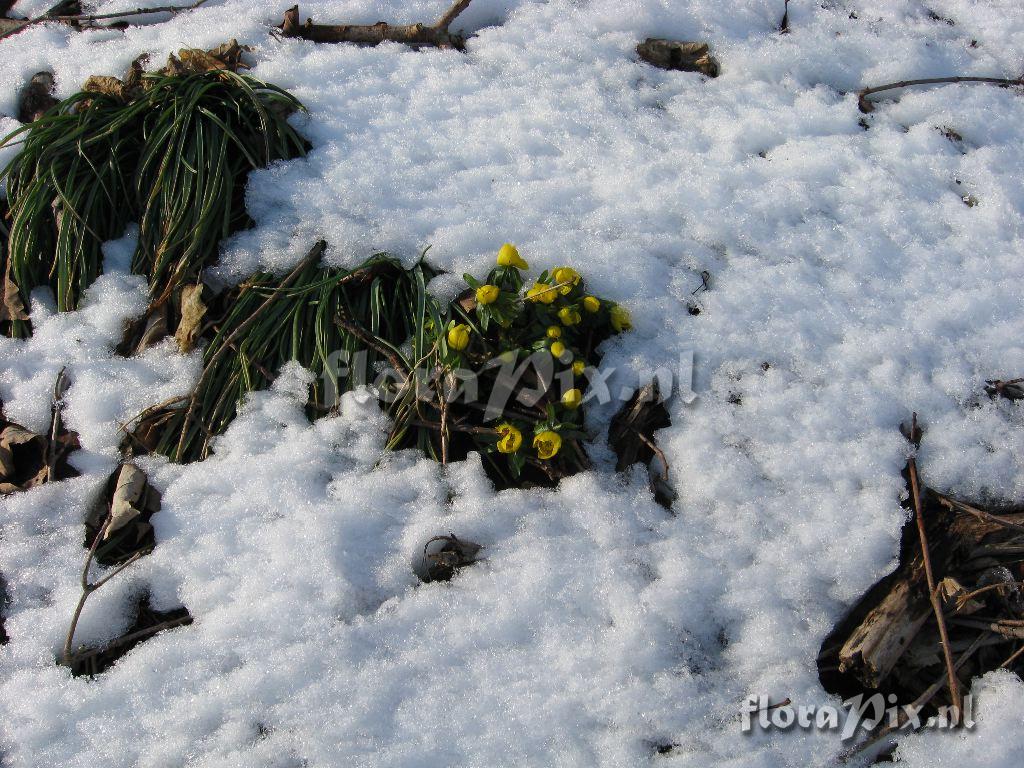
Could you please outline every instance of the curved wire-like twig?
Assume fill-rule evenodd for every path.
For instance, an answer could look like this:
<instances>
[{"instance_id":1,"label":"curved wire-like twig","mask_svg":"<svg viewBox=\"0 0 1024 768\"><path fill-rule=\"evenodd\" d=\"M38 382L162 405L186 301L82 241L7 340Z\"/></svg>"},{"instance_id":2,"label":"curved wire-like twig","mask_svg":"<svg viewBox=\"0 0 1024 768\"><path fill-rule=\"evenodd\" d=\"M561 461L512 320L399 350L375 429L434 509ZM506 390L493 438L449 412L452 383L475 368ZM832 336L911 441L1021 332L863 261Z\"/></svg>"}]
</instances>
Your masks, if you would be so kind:
<instances>
[{"instance_id":1,"label":"curved wire-like twig","mask_svg":"<svg viewBox=\"0 0 1024 768\"><path fill-rule=\"evenodd\" d=\"M1007 87L1015 85L1024 85L1024 76L1015 79L988 77L960 76L952 76L948 77L927 78L899 81L879 86L869 87L858 91L858 108L863 113L871 113L874 109L874 105L866 98L873 94L886 91L921 85L964 83L980 83Z\"/></svg>"}]
</instances>

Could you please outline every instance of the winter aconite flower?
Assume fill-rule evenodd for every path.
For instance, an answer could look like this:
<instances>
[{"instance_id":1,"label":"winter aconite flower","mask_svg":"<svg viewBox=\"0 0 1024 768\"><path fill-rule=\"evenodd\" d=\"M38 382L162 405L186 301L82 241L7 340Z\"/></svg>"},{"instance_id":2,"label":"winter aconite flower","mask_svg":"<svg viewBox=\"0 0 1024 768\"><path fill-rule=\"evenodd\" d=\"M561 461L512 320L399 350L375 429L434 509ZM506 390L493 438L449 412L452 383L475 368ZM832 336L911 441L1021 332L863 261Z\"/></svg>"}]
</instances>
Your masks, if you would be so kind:
<instances>
[{"instance_id":1,"label":"winter aconite flower","mask_svg":"<svg viewBox=\"0 0 1024 768\"><path fill-rule=\"evenodd\" d=\"M629 312L623 307L616 304L611 308L610 315L610 321L613 328L616 332L628 331L632 329L631 317Z\"/></svg>"},{"instance_id":2,"label":"winter aconite flower","mask_svg":"<svg viewBox=\"0 0 1024 768\"><path fill-rule=\"evenodd\" d=\"M565 307L558 311L558 316L561 322L566 326L572 326L578 324L581 320L580 312L573 307Z\"/></svg>"},{"instance_id":3,"label":"winter aconite flower","mask_svg":"<svg viewBox=\"0 0 1024 768\"><path fill-rule=\"evenodd\" d=\"M469 345L470 337L470 330L468 326L464 324L459 324L452 327L448 332L447 337L448 345L453 349L460 351L464 350Z\"/></svg>"},{"instance_id":4,"label":"winter aconite flower","mask_svg":"<svg viewBox=\"0 0 1024 768\"><path fill-rule=\"evenodd\" d=\"M593 296L586 296L582 302L584 310L590 313L595 313L600 310L601 303L599 299Z\"/></svg>"},{"instance_id":5,"label":"winter aconite flower","mask_svg":"<svg viewBox=\"0 0 1024 768\"><path fill-rule=\"evenodd\" d=\"M497 265L505 267L514 267L521 270L525 270L530 269L528 265L521 257L515 246L509 243L505 243L500 249L497 258Z\"/></svg>"},{"instance_id":6,"label":"winter aconite flower","mask_svg":"<svg viewBox=\"0 0 1024 768\"><path fill-rule=\"evenodd\" d=\"M549 339L556 340L560 338L562 334L561 329L557 326L551 326L546 329L546 334Z\"/></svg>"},{"instance_id":7,"label":"winter aconite flower","mask_svg":"<svg viewBox=\"0 0 1024 768\"><path fill-rule=\"evenodd\" d=\"M574 410L579 407L582 401L582 392L577 388L572 388L564 393L561 399L562 405L569 409Z\"/></svg>"},{"instance_id":8,"label":"winter aconite flower","mask_svg":"<svg viewBox=\"0 0 1024 768\"><path fill-rule=\"evenodd\" d=\"M572 371L575 376L582 376L584 373L586 368L586 364L584 360L577 360L572 363Z\"/></svg>"},{"instance_id":9,"label":"winter aconite flower","mask_svg":"<svg viewBox=\"0 0 1024 768\"><path fill-rule=\"evenodd\" d=\"M497 300L500 294L500 289L494 285L486 284L477 289L475 295L477 303L483 305L490 304Z\"/></svg>"},{"instance_id":10,"label":"winter aconite flower","mask_svg":"<svg viewBox=\"0 0 1024 768\"><path fill-rule=\"evenodd\" d=\"M497 431L499 435L499 439L497 445L499 452L506 454L511 454L517 452L522 443L522 434L520 430L511 424L504 423L497 426Z\"/></svg>"},{"instance_id":11,"label":"winter aconite flower","mask_svg":"<svg viewBox=\"0 0 1024 768\"><path fill-rule=\"evenodd\" d=\"M550 347L550 351L553 356L560 361L564 361L567 355L571 355L563 342L559 341L555 341Z\"/></svg>"},{"instance_id":12,"label":"winter aconite flower","mask_svg":"<svg viewBox=\"0 0 1024 768\"><path fill-rule=\"evenodd\" d=\"M538 301L546 304L550 304L557 298L557 292L550 286L540 283L536 283L527 291L526 298L531 301L537 302Z\"/></svg>"},{"instance_id":13,"label":"winter aconite flower","mask_svg":"<svg viewBox=\"0 0 1024 768\"><path fill-rule=\"evenodd\" d=\"M566 295L580 282L580 276L574 269L566 267L562 267L554 270L553 276L556 284L560 286L558 289L561 294Z\"/></svg>"},{"instance_id":14,"label":"winter aconite flower","mask_svg":"<svg viewBox=\"0 0 1024 768\"><path fill-rule=\"evenodd\" d=\"M539 433L534 437L533 446L537 452L538 457L543 460L548 460L555 456L558 452L561 446L562 440L559 434L553 431L548 430Z\"/></svg>"}]
</instances>

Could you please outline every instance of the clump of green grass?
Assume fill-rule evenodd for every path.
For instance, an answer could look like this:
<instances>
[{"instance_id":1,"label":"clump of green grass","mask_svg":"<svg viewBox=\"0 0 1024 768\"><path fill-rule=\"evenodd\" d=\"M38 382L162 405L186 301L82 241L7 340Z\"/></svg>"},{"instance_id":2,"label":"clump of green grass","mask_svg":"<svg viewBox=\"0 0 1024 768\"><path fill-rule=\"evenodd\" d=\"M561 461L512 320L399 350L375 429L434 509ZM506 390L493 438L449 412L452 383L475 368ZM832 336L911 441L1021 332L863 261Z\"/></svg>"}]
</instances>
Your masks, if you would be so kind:
<instances>
[{"instance_id":1,"label":"clump of green grass","mask_svg":"<svg viewBox=\"0 0 1024 768\"><path fill-rule=\"evenodd\" d=\"M212 337L204 352L204 367L199 381L191 395L142 413L131 439L134 447L161 453L178 462L201 460L209 456L211 439L224 432L236 415L238 405L248 393L267 388L287 361L296 361L316 375L306 410L313 419L335 407L339 394L365 382L358 376L339 372L338 352L351 361L360 351L366 355L362 368L373 377L379 366L393 360L403 367L409 364L397 347L414 334L411 306L415 306L433 272L423 262L406 271L396 259L378 254L352 271L318 265L325 245L321 243L285 278L259 272L215 303L222 307L222 317L207 328Z\"/></svg>"},{"instance_id":2,"label":"clump of green grass","mask_svg":"<svg viewBox=\"0 0 1024 768\"><path fill-rule=\"evenodd\" d=\"M251 225L244 203L245 180L250 171L305 154L305 143L288 122L286 117L303 106L283 89L248 76L224 70L187 76L146 76L140 157L132 179L135 206L140 213L140 236L132 271L149 276L153 303L162 304L185 281L194 282L202 268L216 260L220 240Z\"/></svg>"},{"instance_id":3,"label":"clump of green grass","mask_svg":"<svg viewBox=\"0 0 1024 768\"><path fill-rule=\"evenodd\" d=\"M184 281L191 281L217 257L220 240L250 224L243 199L248 171L305 154L306 144L288 122L288 115L303 108L294 97L274 85L225 69L180 74L150 73L128 88L117 80L109 93L85 89L0 141L0 147L20 142L21 151L1 174L11 207L10 274L26 307L32 289L49 285L61 311L75 310L85 290L102 271L102 242L121 236L130 221L140 222L140 237L132 268L149 279L153 306L167 302ZM11 335L24 336L31 332L27 320L11 322Z\"/></svg>"},{"instance_id":4,"label":"clump of green grass","mask_svg":"<svg viewBox=\"0 0 1024 768\"><path fill-rule=\"evenodd\" d=\"M7 188L11 220L8 247L10 277L17 285L26 308L31 290L46 285L53 290L59 311L77 308L82 292L102 271L102 242L120 236L133 215L129 178L138 153L139 111L109 96L82 92L62 102L40 119L11 133L0 144L4 146L20 139L23 148L0 174ZM30 330L27 320L13 320L11 327L12 336L26 336Z\"/></svg>"}]
</instances>

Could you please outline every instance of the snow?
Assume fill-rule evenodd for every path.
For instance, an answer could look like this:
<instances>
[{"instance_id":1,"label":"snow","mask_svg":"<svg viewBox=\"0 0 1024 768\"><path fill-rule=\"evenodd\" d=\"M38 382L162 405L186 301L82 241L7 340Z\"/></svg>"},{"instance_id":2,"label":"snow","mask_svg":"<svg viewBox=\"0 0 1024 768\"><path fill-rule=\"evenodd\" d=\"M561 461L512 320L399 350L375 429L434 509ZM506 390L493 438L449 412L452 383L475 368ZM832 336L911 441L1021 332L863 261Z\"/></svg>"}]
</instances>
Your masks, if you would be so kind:
<instances>
[{"instance_id":1,"label":"snow","mask_svg":"<svg viewBox=\"0 0 1024 768\"><path fill-rule=\"evenodd\" d=\"M621 381L695 351L695 403L671 402L673 425L659 434L679 497L672 515L652 502L643 471L616 476L601 436L593 445L598 467L549 491L492 491L476 456L445 470L413 453L383 454L384 417L355 392L338 417L308 424L294 395L303 373L292 370L271 391L254 394L209 461L180 468L152 458L142 464L164 496L154 551L90 599L77 638L96 643L125 631L131 599L149 589L158 609L186 605L197 622L143 643L94 681L73 678L54 662L78 596L83 516L117 461L120 422L193 385L200 359L178 355L170 342L130 361L112 355L123 322L145 306L145 287L125 269L131 238L111 245L108 268L77 313L56 315L34 296L36 335L28 341L0 340L0 395L9 418L42 429L56 372L68 366L67 421L84 443L73 460L83 476L0 501L0 570L8 583L7 645L0 649L0 747L5 765L215 766L466 765L827 765L845 747L833 733L740 734L739 705L751 693L807 704L835 703L816 681L818 645L847 607L895 564L907 446L896 427L915 410L928 428L919 461L926 483L969 497L1024 503L1022 410L982 395L984 379L1024 376L1023 102L1018 91L966 85L908 91L863 117L852 90L893 80L955 74L1019 76L1024 65L1024 11L1017 2L934 0L927 7L956 24L932 20L918 0L790 3L790 35L778 35L781 1L475 1L456 26L475 33L465 53L321 45L269 36L288 2L211 0L199 10L121 34L39 26L0 43L0 112L14 114L17 88L37 69L53 68L63 97L91 74L120 74L141 51L158 61L182 46L211 47L232 36L254 47L255 75L292 90L311 110L296 123L315 146L309 157L254 174L247 197L257 227L225 243L219 277L236 281L255 268L285 269L324 236L332 263L351 264L380 249L413 261L428 244L433 263L456 274L485 272L502 242L513 241L535 270L569 263L600 293L631 307L636 331L607 344L605 364L622 369ZM1023 706L1018 679L993 672L978 684L976 732L906 737L897 756L910 767L964 761L1019 765ZM658 71L636 61L633 46L647 36L708 40L723 67L719 79ZM301 9L323 22L432 21L448 6L439 0L304 2ZM410 565L427 539L450 531L485 546L484 559L447 584L419 585ZM166 3L119 0L94 4L102 12ZM590 427L605 429L614 404L589 411ZM31 16L53 3L22 0L15 11ZM712 290L692 296L704 269L712 273Z\"/></svg>"}]
</instances>

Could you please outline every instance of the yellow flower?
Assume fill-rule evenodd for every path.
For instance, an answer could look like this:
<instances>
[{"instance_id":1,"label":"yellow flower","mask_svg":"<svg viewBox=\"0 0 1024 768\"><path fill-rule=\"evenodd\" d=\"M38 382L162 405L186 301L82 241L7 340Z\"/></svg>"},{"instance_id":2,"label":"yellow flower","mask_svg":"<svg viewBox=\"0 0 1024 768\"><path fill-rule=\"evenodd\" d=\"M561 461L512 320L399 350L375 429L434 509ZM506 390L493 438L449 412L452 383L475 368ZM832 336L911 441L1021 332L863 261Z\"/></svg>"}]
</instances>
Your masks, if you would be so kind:
<instances>
[{"instance_id":1,"label":"yellow flower","mask_svg":"<svg viewBox=\"0 0 1024 768\"><path fill-rule=\"evenodd\" d=\"M482 305L490 304L497 300L500 294L500 289L496 286L488 284L482 286L476 290L475 298L478 303Z\"/></svg>"},{"instance_id":2,"label":"yellow flower","mask_svg":"<svg viewBox=\"0 0 1024 768\"><path fill-rule=\"evenodd\" d=\"M617 332L627 331L632 329L631 317L629 311L617 304L612 306L610 313L610 319L613 329Z\"/></svg>"},{"instance_id":3,"label":"yellow flower","mask_svg":"<svg viewBox=\"0 0 1024 768\"><path fill-rule=\"evenodd\" d=\"M468 326L464 324L457 324L448 331L447 337L448 345L455 350L462 351L469 345L470 339L470 330Z\"/></svg>"},{"instance_id":4,"label":"yellow flower","mask_svg":"<svg viewBox=\"0 0 1024 768\"><path fill-rule=\"evenodd\" d=\"M582 392L577 388L573 388L564 393L561 399L562 404L567 408L574 410L579 407L582 401Z\"/></svg>"},{"instance_id":5,"label":"yellow flower","mask_svg":"<svg viewBox=\"0 0 1024 768\"><path fill-rule=\"evenodd\" d=\"M533 445L537 452L538 457L543 460L548 460L555 456L560 449L562 440L559 434L550 430L541 432L534 437Z\"/></svg>"},{"instance_id":6,"label":"yellow flower","mask_svg":"<svg viewBox=\"0 0 1024 768\"><path fill-rule=\"evenodd\" d=\"M558 317L563 324L567 326L572 326L578 324L581 320L580 312L573 307L565 307L558 311Z\"/></svg>"},{"instance_id":7,"label":"yellow flower","mask_svg":"<svg viewBox=\"0 0 1024 768\"><path fill-rule=\"evenodd\" d=\"M563 295L567 295L580 281L580 276L573 268L563 267L554 270L553 276L556 284L565 284L560 286L558 290Z\"/></svg>"},{"instance_id":8,"label":"yellow flower","mask_svg":"<svg viewBox=\"0 0 1024 768\"><path fill-rule=\"evenodd\" d=\"M556 341L551 345L550 350L551 354L557 359L564 362L567 356L571 358L571 352L566 347L564 343L560 341Z\"/></svg>"},{"instance_id":9,"label":"yellow flower","mask_svg":"<svg viewBox=\"0 0 1024 768\"><path fill-rule=\"evenodd\" d=\"M515 246L509 243L505 243L498 252L497 261L497 265L507 267L511 266L521 270L525 270L530 269L528 265L521 257Z\"/></svg>"},{"instance_id":10,"label":"yellow flower","mask_svg":"<svg viewBox=\"0 0 1024 768\"><path fill-rule=\"evenodd\" d=\"M598 311L601 305L600 300L593 296L588 296L583 299L583 308L590 313L594 313Z\"/></svg>"},{"instance_id":11,"label":"yellow flower","mask_svg":"<svg viewBox=\"0 0 1024 768\"><path fill-rule=\"evenodd\" d=\"M586 368L586 364L584 360L577 360L572 363L572 370L575 376L579 376L583 375Z\"/></svg>"},{"instance_id":12,"label":"yellow flower","mask_svg":"<svg viewBox=\"0 0 1024 768\"><path fill-rule=\"evenodd\" d=\"M539 301L546 304L550 304L557 298L557 292L550 286L540 283L536 283L527 291L526 298L532 301Z\"/></svg>"},{"instance_id":13,"label":"yellow flower","mask_svg":"<svg viewBox=\"0 0 1024 768\"><path fill-rule=\"evenodd\" d=\"M546 333L547 337L551 339L556 340L560 338L562 334L561 329L557 326L551 326L547 328Z\"/></svg>"},{"instance_id":14,"label":"yellow flower","mask_svg":"<svg viewBox=\"0 0 1024 768\"><path fill-rule=\"evenodd\" d=\"M506 454L516 453L522 444L522 434L519 429L509 423L504 423L497 426L497 431L499 435L499 439L497 445L499 452Z\"/></svg>"}]
</instances>

